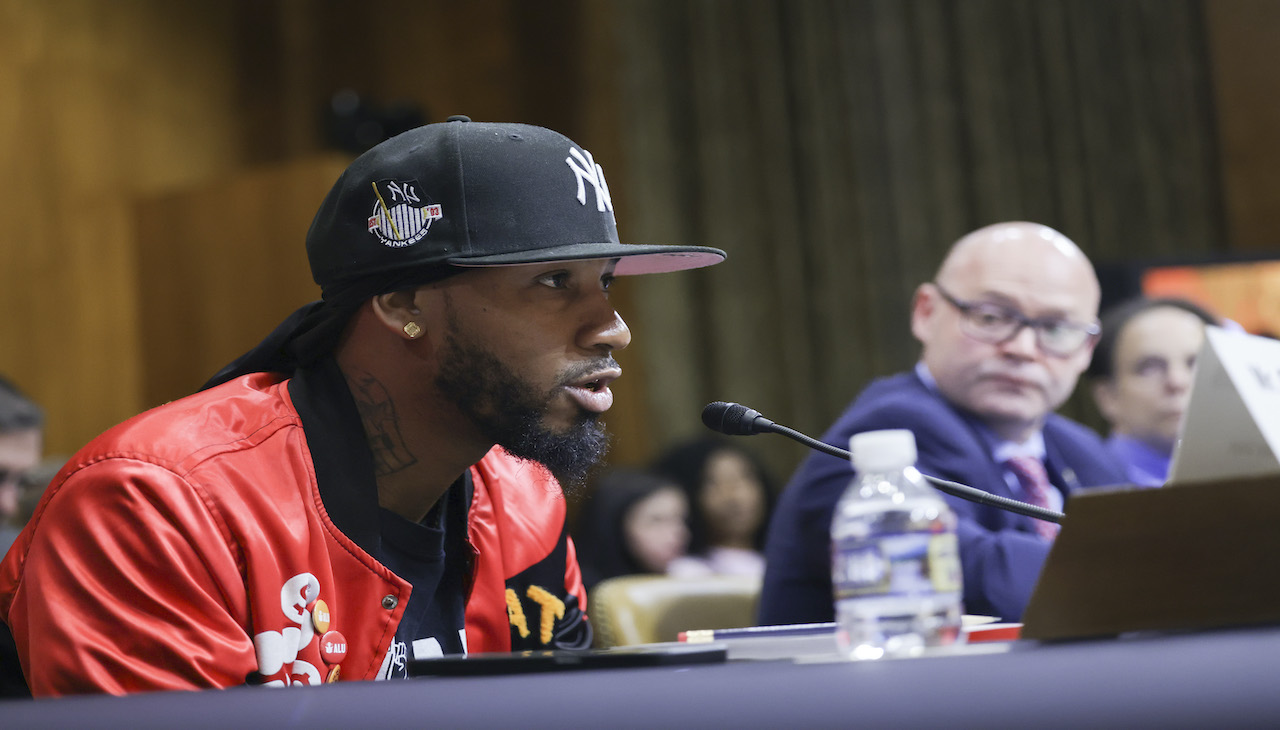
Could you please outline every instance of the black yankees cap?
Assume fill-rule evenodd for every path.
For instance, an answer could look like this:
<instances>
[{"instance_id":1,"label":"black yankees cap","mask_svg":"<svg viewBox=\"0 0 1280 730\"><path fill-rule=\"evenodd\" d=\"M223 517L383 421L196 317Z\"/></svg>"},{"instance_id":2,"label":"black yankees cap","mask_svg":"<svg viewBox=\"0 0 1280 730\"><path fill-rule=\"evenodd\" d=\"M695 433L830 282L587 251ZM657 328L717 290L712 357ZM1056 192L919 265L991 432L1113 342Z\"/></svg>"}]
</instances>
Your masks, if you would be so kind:
<instances>
[{"instance_id":1,"label":"black yankees cap","mask_svg":"<svg viewBox=\"0 0 1280 730\"><path fill-rule=\"evenodd\" d=\"M612 202L603 170L590 153L563 135L541 127L510 123L480 123L461 116L396 135L361 155L344 172L324 200L308 232L306 243L313 278L325 291L354 281L421 267L480 267L618 257L617 275L670 272L718 264L726 253L710 247L626 244L619 242Z\"/></svg>"},{"instance_id":2,"label":"black yankees cap","mask_svg":"<svg viewBox=\"0 0 1280 730\"><path fill-rule=\"evenodd\" d=\"M341 175L320 206L308 232L306 246L313 278L322 289L322 299L297 309L257 345L220 370L202 387L209 388L250 372L291 372L317 364L336 344L350 316L372 296L419 286L450 276L466 268L594 259L618 259L615 276L668 272L708 266L725 260L724 252L710 247L624 244L619 241L610 195L603 171L589 152L554 131L534 126L506 123L477 123L459 115L446 122L419 127L382 142L356 159Z\"/></svg>"}]
</instances>

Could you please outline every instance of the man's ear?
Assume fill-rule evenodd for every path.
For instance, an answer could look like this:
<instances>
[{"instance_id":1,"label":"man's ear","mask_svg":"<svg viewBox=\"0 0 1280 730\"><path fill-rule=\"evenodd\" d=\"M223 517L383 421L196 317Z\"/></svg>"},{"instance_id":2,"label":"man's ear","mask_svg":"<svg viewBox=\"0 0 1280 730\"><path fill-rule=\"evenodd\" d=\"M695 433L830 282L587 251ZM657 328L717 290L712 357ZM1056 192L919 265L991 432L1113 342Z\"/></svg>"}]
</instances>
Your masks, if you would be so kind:
<instances>
[{"instance_id":1,"label":"man's ear","mask_svg":"<svg viewBox=\"0 0 1280 730\"><path fill-rule=\"evenodd\" d=\"M422 316L422 307L419 301L419 290L403 290L375 296L372 301L372 309L377 318L390 330L407 339L418 339L427 328Z\"/></svg>"},{"instance_id":2,"label":"man's ear","mask_svg":"<svg viewBox=\"0 0 1280 730\"><path fill-rule=\"evenodd\" d=\"M912 302L911 321L911 329L915 338L922 343L926 342L929 330L929 321L932 314L937 305L936 300L936 293L931 284L925 283L916 288Z\"/></svg>"}]
</instances>

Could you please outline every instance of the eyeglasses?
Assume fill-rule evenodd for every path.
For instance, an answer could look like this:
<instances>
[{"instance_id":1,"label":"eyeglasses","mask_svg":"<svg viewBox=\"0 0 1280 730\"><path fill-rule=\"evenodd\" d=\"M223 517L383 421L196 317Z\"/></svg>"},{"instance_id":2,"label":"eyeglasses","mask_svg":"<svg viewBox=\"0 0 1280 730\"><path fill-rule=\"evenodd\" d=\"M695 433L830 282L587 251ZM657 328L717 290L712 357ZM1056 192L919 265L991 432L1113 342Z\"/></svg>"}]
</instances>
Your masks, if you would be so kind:
<instances>
[{"instance_id":1,"label":"eyeglasses","mask_svg":"<svg viewBox=\"0 0 1280 730\"><path fill-rule=\"evenodd\" d=\"M1027 326L1034 330L1038 346L1047 354L1062 357L1074 355L1099 336L1101 329L1097 323L1079 323L1056 317L1030 318L1013 308L989 302L967 302L957 299L935 282L934 286L945 300L962 313L962 330L970 337L989 344L1002 344L1013 339Z\"/></svg>"}]
</instances>

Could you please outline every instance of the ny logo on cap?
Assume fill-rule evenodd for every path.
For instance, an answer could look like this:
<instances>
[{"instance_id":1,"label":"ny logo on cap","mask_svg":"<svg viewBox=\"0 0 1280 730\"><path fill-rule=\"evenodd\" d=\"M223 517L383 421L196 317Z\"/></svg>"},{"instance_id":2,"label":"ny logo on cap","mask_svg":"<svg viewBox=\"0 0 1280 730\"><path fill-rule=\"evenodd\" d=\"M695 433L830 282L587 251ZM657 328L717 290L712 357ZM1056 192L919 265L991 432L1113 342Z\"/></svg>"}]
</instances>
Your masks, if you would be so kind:
<instances>
[{"instance_id":1,"label":"ny logo on cap","mask_svg":"<svg viewBox=\"0 0 1280 730\"><path fill-rule=\"evenodd\" d=\"M598 212L613 211L611 199L603 171L601 166L595 163L590 152L582 151L571 147L566 162L575 173L577 185L577 198L581 205L586 205L586 192L584 182L588 182L594 187L597 208Z\"/></svg>"}]
</instances>

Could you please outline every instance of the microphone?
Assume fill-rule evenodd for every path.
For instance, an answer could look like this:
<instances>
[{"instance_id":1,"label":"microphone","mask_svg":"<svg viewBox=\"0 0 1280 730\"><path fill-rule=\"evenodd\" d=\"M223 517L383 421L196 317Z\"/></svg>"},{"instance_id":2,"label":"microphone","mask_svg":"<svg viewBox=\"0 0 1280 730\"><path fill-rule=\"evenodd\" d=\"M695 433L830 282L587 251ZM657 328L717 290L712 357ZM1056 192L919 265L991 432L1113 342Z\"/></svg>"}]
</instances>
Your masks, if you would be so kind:
<instances>
[{"instance_id":1,"label":"microphone","mask_svg":"<svg viewBox=\"0 0 1280 730\"><path fill-rule=\"evenodd\" d=\"M766 432L781 434L821 452L849 461L851 456L848 451L815 439L785 426L775 423L754 410L740 404L717 401L706 405L702 412L702 423L712 430L729 435L753 435ZM921 473L922 477L940 491L976 503L995 507L1034 518L1054 523L1060 523L1064 517L1062 513L993 494L973 487Z\"/></svg>"},{"instance_id":2,"label":"microphone","mask_svg":"<svg viewBox=\"0 0 1280 730\"><path fill-rule=\"evenodd\" d=\"M715 431L730 435L751 435L769 430L777 425L756 411L740 404L717 401L709 404L703 409L702 418L704 425Z\"/></svg>"}]
</instances>

